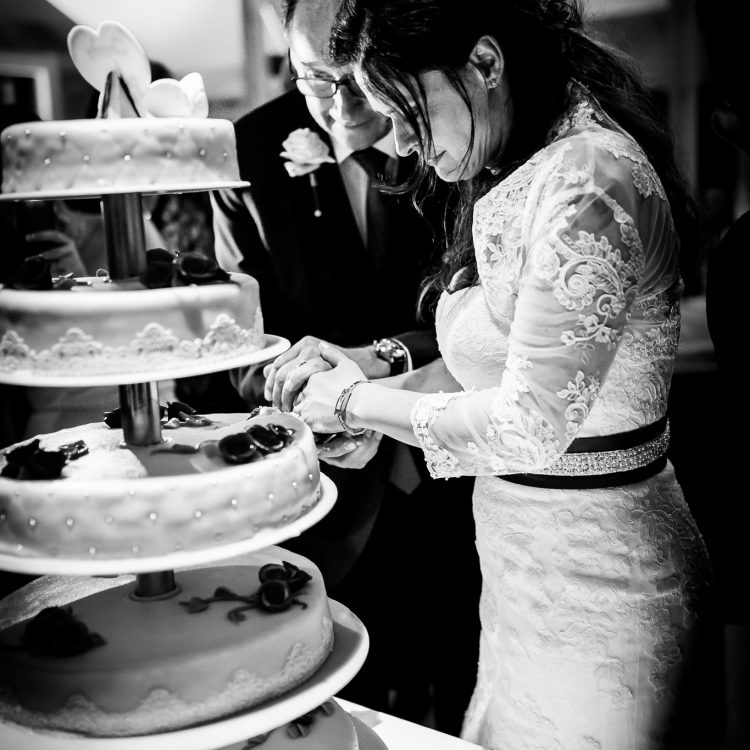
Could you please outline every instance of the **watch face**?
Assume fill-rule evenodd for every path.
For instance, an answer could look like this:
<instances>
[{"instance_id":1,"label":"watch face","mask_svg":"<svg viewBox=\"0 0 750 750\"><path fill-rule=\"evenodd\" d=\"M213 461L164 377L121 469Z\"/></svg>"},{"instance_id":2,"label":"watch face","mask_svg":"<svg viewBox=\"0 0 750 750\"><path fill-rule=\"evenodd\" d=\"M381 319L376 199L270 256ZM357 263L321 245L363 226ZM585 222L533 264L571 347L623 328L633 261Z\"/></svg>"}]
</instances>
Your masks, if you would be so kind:
<instances>
[{"instance_id":1,"label":"watch face","mask_svg":"<svg viewBox=\"0 0 750 750\"><path fill-rule=\"evenodd\" d=\"M405 352L401 346L390 340L385 339L375 343L375 351L378 357L392 363L397 360L405 359Z\"/></svg>"}]
</instances>

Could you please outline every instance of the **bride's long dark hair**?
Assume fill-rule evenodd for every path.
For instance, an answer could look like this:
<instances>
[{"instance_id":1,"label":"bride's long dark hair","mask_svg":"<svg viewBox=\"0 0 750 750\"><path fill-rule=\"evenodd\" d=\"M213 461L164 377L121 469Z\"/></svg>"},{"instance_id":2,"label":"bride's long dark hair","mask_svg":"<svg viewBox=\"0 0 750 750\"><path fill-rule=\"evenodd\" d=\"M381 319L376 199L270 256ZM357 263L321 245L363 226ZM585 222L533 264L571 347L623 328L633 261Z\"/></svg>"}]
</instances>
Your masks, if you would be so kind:
<instances>
[{"instance_id":1,"label":"bride's long dark hair","mask_svg":"<svg viewBox=\"0 0 750 750\"><path fill-rule=\"evenodd\" d=\"M430 70L443 71L471 110L470 97L457 72L465 66L478 39L485 34L495 37L503 53L507 79L514 112L511 133L495 174L486 169L472 179L457 183L458 205L446 223L451 235L440 268L425 282L422 299L429 305L460 269L463 286L477 282L477 272L471 234L473 206L477 199L545 144L551 128L572 104L571 80L586 86L604 110L639 143L662 180L683 246L694 238L694 205L675 161L672 137L664 117L636 71L616 52L586 35L577 0L344 0L331 33L330 52L335 64L359 64L370 88L404 117L418 138L422 154L431 143L430 125L424 107L425 93L417 74ZM421 159L417 171L400 189L414 191L416 201L430 191L436 176ZM412 107L402 91L407 91L417 106ZM473 115L469 151L473 144L474 128Z\"/></svg>"}]
</instances>

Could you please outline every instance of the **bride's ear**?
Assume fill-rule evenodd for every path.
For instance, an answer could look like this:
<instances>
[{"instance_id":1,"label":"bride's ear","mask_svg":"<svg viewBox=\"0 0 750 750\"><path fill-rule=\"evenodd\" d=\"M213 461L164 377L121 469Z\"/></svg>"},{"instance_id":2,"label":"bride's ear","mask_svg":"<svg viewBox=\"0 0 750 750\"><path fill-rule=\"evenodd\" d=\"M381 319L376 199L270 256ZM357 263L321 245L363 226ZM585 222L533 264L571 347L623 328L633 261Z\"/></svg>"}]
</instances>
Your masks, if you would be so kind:
<instances>
[{"instance_id":1,"label":"bride's ear","mask_svg":"<svg viewBox=\"0 0 750 750\"><path fill-rule=\"evenodd\" d=\"M496 39L489 35L483 35L477 41L469 57L469 63L473 65L481 74L488 88L496 88L500 82L504 69L504 57L501 49Z\"/></svg>"}]
</instances>

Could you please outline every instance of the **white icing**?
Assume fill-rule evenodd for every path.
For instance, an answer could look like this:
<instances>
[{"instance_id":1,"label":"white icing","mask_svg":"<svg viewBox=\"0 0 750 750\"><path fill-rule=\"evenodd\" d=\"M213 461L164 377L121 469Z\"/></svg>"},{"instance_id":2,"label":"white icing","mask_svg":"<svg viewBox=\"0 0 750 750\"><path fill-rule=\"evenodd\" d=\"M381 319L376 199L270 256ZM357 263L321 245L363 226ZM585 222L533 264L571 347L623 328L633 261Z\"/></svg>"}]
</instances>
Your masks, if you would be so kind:
<instances>
[{"instance_id":1,"label":"white icing","mask_svg":"<svg viewBox=\"0 0 750 750\"><path fill-rule=\"evenodd\" d=\"M0 477L0 551L29 555L49 555L83 559L93 554L100 558L148 557L180 550L194 550L251 538L261 529L280 527L309 511L319 499L320 472L313 437L308 427L293 415L279 414L254 418L257 423L275 422L295 430L292 444L280 452L248 464L229 466L218 456L215 448L194 455L151 453L149 448L121 448L122 432L100 423L71 428L41 437L41 447L53 450L64 444L85 440L90 454L67 464L63 471L63 479L25 481ZM207 427L185 427L163 432L171 442L195 445L204 440L217 440L248 427L247 414L207 415L215 423ZM6 464L4 456L0 454L0 469Z\"/></svg>"}]
</instances>

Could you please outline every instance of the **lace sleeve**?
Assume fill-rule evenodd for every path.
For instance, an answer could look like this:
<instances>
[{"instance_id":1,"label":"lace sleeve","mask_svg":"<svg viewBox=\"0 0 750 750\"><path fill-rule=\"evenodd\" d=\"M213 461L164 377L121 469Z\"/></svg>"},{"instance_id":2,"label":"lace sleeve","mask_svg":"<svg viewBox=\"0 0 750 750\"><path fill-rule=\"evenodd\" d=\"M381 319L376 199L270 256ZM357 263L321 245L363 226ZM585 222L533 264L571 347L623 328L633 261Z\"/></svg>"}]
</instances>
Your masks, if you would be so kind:
<instances>
[{"instance_id":1,"label":"lace sleeve","mask_svg":"<svg viewBox=\"0 0 750 750\"><path fill-rule=\"evenodd\" d=\"M609 131L597 140L583 135L563 140L536 171L524 196L514 242L520 237L522 252L506 365L497 387L457 394L430 394L419 399L411 413L412 426L434 477L535 472L555 462L573 440L586 419L613 360L644 274L643 232L652 234L671 220L665 198L655 173L631 140ZM502 228L489 237L478 237L475 221L475 246L501 247L507 239ZM484 292L489 306L500 292L483 279ZM508 197L497 191L497 201ZM493 200L493 191L481 200ZM502 252L495 254L501 264Z\"/></svg>"}]
</instances>

